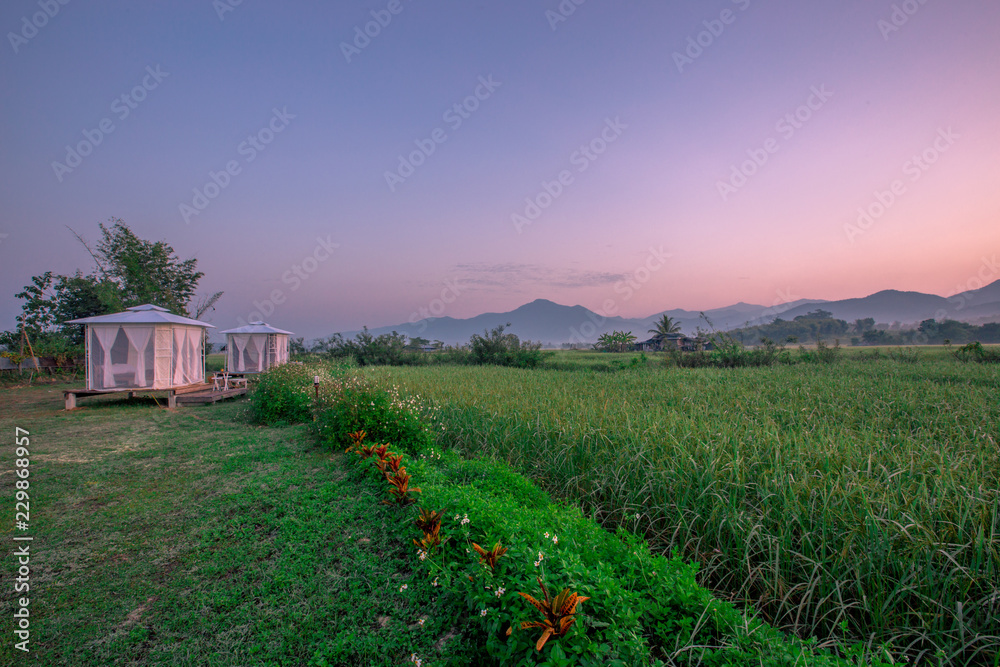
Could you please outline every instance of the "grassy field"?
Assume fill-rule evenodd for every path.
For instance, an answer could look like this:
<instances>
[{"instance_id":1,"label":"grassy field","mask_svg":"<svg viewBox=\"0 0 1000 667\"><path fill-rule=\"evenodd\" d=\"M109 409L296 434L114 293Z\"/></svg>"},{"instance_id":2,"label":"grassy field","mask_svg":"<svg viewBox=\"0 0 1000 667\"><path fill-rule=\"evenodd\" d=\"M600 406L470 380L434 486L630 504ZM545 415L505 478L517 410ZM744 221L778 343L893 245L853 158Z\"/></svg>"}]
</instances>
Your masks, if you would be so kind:
<instances>
[{"instance_id":1,"label":"grassy field","mask_svg":"<svg viewBox=\"0 0 1000 667\"><path fill-rule=\"evenodd\" d=\"M241 421L242 402L167 412L150 400L123 401L112 396L83 400L81 411L62 412L62 384L0 389L0 429L5 435L0 491L5 504L3 581L12 582L18 568L12 536L30 534L30 653L15 650L11 624L17 597L9 582L0 595L1 665L96 665L401 665L413 650L433 656L437 644L457 636L452 625L418 624L418 618L442 618L434 589L412 574L413 552L395 511L379 504L385 490L352 477L341 456L315 450L303 427L257 428ZM30 431L30 531L14 531L14 427Z\"/></svg>"},{"instance_id":2,"label":"grassy field","mask_svg":"<svg viewBox=\"0 0 1000 667\"><path fill-rule=\"evenodd\" d=\"M1000 367L959 363L943 348L894 359L872 359L872 350L845 350L841 362L748 369L676 369L654 356L561 352L548 359L555 369L528 371L487 367L373 368L359 372L405 388L438 405L440 445L505 461L609 528L623 527L645 536L659 553L677 552L701 565L700 580L723 598L755 609L778 626L837 645L886 643L913 664L997 665L1000 642L1000 403ZM11 435L0 486L14 513L13 434L16 426L31 432L32 654L24 657L9 641L0 645L0 664L215 664L400 665L413 652L462 664L463 649L482 650L414 567L412 548L398 514L378 503L385 490L359 480L341 456L318 451L303 426L264 428L246 423L241 402L167 412L151 400L87 399L83 410L65 413L59 384L11 387L0 388L0 426ZM9 620L17 597L9 588L0 597L1 612ZM9 556L2 572L13 575L17 562Z\"/></svg>"},{"instance_id":3,"label":"grassy field","mask_svg":"<svg viewBox=\"0 0 1000 667\"><path fill-rule=\"evenodd\" d=\"M648 358L635 369L603 373L611 355L563 351L550 361L576 365L576 371L451 367L377 369L370 371L440 405L449 445L508 461L556 495L577 502L605 526L635 528L666 553L675 548L702 564L701 580L724 597L756 608L770 621L803 635L890 643L901 656L944 664L996 664L1000 637L1000 369L995 365L961 364L944 349L922 352L920 361L865 360L872 350L851 350L841 362L752 369L671 369Z\"/></svg>"},{"instance_id":4,"label":"grassy field","mask_svg":"<svg viewBox=\"0 0 1000 667\"><path fill-rule=\"evenodd\" d=\"M695 583L695 568L681 561L652 555L638 539L608 534L574 508L558 505L500 461L466 460L451 451L407 460L424 489L420 502L462 513L445 519L448 550L421 561L414 547L416 506L387 507L386 481L351 455L318 449L306 426L260 427L246 422L246 401L168 411L151 399L89 398L74 412L62 411L61 384L35 380L32 386L7 384L0 393L0 427L12 437L4 456L29 458L30 531L15 530L12 519L18 466L4 464L0 488L9 508L3 576L18 577L14 537L30 536L30 590L16 595L8 586L0 599L8 640L0 644L0 665L21 665L404 665L419 655L423 665L720 665L818 666L845 664L815 645L790 639L714 599ZM531 619L534 611L515 591L537 592L535 575L579 589L590 597L575 632L536 651L537 633L504 634L512 619ZM469 538L488 545L499 539L512 551L489 573L467 547ZM30 599L30 651L16 650L10 625L24 595ZM13 436L17 428L28 432L27 455L14 453ZM494 587L470 583L484 576Z\"/></svg>"}]
</instances>

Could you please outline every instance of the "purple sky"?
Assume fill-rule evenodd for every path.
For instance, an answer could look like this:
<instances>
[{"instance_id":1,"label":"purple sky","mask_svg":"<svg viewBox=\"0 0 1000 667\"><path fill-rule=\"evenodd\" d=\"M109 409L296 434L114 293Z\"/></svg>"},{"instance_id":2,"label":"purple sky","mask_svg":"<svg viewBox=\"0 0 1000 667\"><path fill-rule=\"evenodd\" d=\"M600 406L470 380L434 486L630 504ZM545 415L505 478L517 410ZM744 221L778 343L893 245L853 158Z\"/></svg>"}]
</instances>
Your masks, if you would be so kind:
<instances>
[{"instance_id":1,"label":"purple sky","mask_svg":"<svg viewBox=\"0 0 1000 667\"><path fill-rule=\"evenodd\" d=\"M263 309L266 321L310 338L346 330L405 322L422 309L456 317L508 310L539 297L639 317L671 308L706 309L743 301L767 305L802 297L839 299L891 288L948 295L972 285L1000 244L1000 75L1000 3L966 0L801 2L756 0L429 2L405 0L341 3L188 0L150 3L12 0L0 7L3 120L0 171L0 328L11 328L21 304L12 296L36 274L91 269L90 259L66 226L93 240L100 222L120 216L143 238L166 241L205 272L200 291L227 293L206 319L225 329Z\"/></svg>"}]
</instances>

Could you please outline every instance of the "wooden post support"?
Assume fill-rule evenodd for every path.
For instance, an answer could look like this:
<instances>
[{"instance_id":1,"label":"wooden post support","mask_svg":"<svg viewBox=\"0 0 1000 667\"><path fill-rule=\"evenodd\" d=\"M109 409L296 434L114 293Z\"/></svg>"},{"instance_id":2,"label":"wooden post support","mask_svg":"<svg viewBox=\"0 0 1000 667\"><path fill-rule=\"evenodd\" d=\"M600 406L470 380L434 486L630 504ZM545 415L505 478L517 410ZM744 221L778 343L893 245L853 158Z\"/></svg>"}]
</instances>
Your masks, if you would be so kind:
<instances>
[{"instance_id":1,"label":"wooden post support","mask_svg":"<svg viewBox=\"0 0 1000 667\"><path fill-rule=\"evenodd\" d=\"M176 394L174 390L170 390L168 394L167 403L168 408L172 409L177 407Z\"/></svg>"},{"instance_id":2,"label":"wooden post support","mask_svg":"<svg viewBox=\"0 0 1000 667\"><path fill-rule=\"evenodd\" d=\"M71 410L76 408L76 393L69 391L64 391L65 405L65 410Z\"/></svg>"}]
</instances>

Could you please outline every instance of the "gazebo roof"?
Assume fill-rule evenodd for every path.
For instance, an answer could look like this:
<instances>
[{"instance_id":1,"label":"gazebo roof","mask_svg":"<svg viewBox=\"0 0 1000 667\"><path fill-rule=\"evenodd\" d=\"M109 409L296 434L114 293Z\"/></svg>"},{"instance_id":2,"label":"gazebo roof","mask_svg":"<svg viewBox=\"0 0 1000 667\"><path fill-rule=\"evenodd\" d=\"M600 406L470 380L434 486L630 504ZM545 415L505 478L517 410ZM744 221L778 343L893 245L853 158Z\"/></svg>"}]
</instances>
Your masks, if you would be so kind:
<instances>
[{"instance_id":1,"label":"gazebo roof","mask_svg":"<svg viewBox=\"0 0 1000 667\"><path fill-rule=\"evenodd\" d=\"M258 321L254 321L245 326L218 332L224 334L253 334L258 333L294 335L292 332L281 330L271 326L266 323Z\"/></svg>"},{"instance_id":2,"label":"gazebo roof","mask_svg":"<svg viewBox=\"0 0 1000 667\"><path fill-rule=\"evenodd\" d=\"M181 324L215 329L214 325L173 314L164 308L149 304L145 304L128 308L123 312L105 315L83 318L68 321L64 324Z\"/></svg>"}]
</instances>

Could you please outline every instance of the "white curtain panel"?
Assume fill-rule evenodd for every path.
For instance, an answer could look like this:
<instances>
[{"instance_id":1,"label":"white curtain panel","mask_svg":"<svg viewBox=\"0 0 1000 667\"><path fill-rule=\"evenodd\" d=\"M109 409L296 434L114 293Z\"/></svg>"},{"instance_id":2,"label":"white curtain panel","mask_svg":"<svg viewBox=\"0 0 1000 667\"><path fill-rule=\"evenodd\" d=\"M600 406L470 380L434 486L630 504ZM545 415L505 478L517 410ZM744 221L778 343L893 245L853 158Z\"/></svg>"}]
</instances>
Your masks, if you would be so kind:
<instances>
[{"instance_id":1,"label":"white curtain panel","mask_svg":"<svg viewBox=\"0 0 1000 667\"><path fill-rule=\"evenodd\" d=\"M188 347L188 353L186 366L187 376L187 383L191 384L204 381L201 352L202 348L203 330L197 327L189 327L186 332Z\"/></svg>"},{"instance_id":2,"label":"white curtain panel","mask_svg":"<svg viewBox=\"0 0 1000 667\"><path fill-rule=\"evenodd\" d=\"M152 327L139 327L125 326L123 328L128 339L131 345L129 356L129 364L133 365L135 378L134 384L139 387L146 387L146 367L145 363L146 351L148 344L153 332Z\"/></svg>"},{"instance_id":3,"label":"white curtain panel","mask_svg":"<svg viewBox=\"0 0 1000 667\"><path fill-rule=\"evenodd\" d=\"M264 334L252 335L250 341L256 351L256 367L257 372L262 372L264 365L264 352L266 347L268 335Z\"/></svg>"},{"instance_id":4,"label":"white curtain panel","mask_svg":"<svg viewBox=\"0 0 1000 667\"><path fill-rule=\"evenodd\" d=\"M103 383L101 388L105 389L113 387L115 383L112 366L111 350L117 337L120 326L116 324L114 325L91 325L103 353L102 368Z\"/></svg>"},{"instance_id":5,"label":"white curtain panel","mask_svg":"<svg viewBox=\"0 0 1000 667\"><path fill-rule=\"evenodd\" d=\"M231 338L236 351L235 358L235 365L230 367L230 371L243 372L245 369L243 354L244 349L247 345L250 338L250 334L233 334Z\"/></svg>"},{"instance_id":6,"label":"white curtain panel","mask_svg":"<svg viewBox=\"0 0 1000 667\"><path fill-rule=\"evenodd\" d=\"M184 349L186 341L185 331L176 326L173 330L173 386L181 386L185 384L184 379Z\"/></svg>"}]
</instances>

